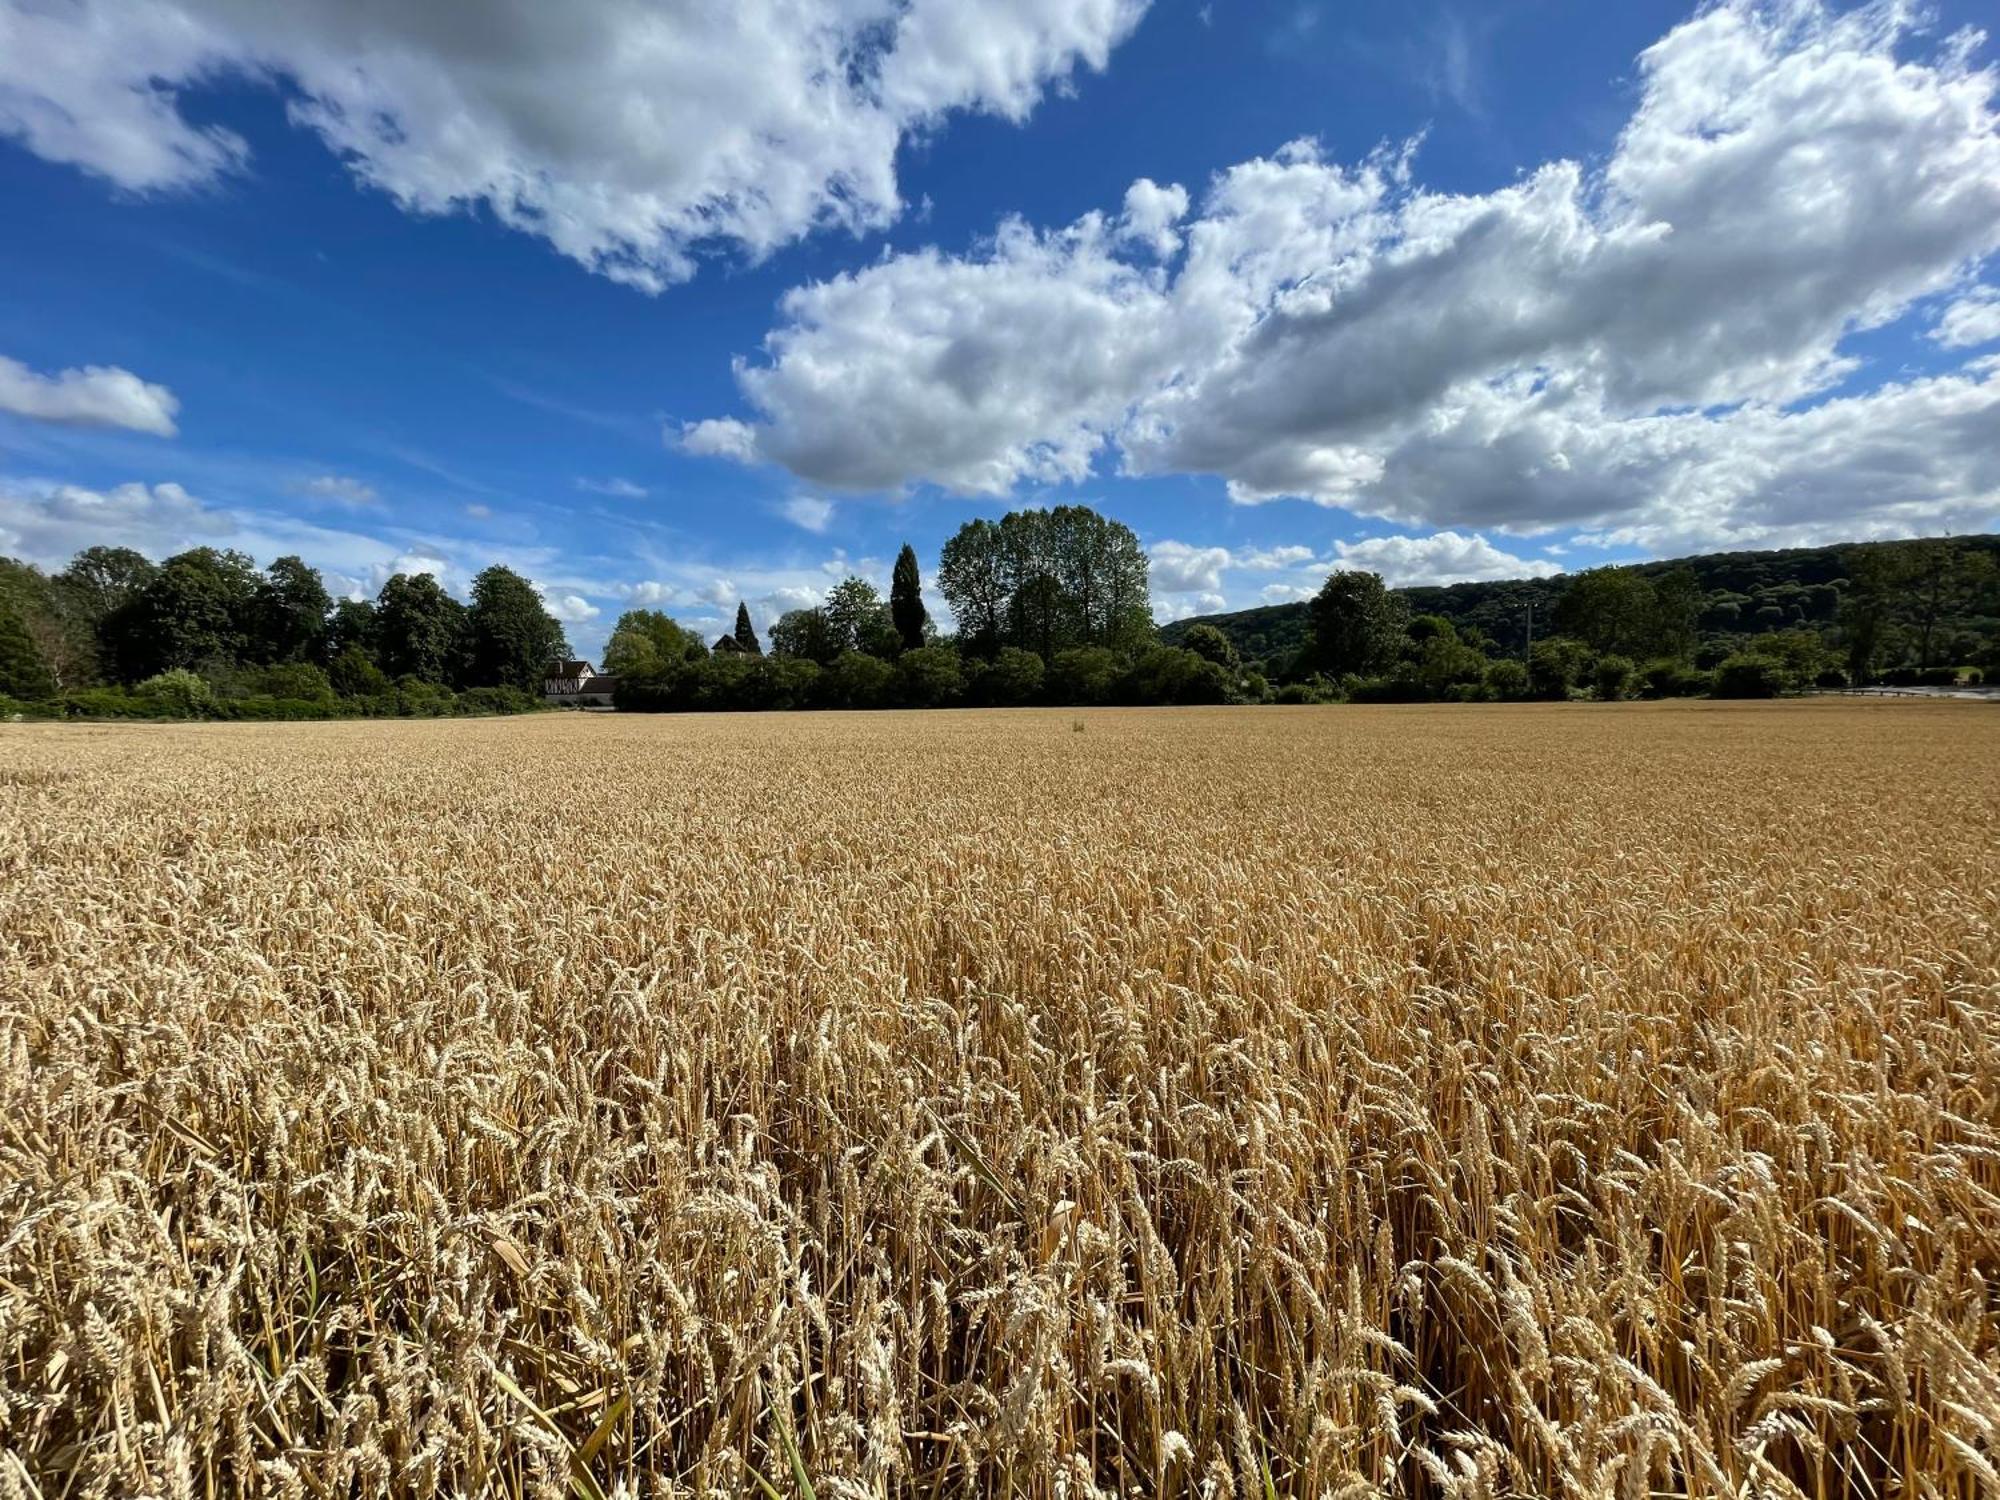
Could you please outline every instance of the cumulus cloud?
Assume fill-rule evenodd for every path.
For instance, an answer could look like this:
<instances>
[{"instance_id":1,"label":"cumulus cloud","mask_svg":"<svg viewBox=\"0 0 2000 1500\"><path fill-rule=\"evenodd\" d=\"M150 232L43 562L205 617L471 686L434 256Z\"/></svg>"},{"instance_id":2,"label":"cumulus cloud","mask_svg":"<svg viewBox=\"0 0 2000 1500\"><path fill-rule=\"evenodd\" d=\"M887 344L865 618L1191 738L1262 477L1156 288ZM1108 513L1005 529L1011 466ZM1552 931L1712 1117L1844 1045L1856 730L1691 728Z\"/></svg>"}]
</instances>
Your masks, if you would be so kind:
<instances>
[{"instance_id":1,"label":"cumulus cloud","mask_svg":"<svg viewBox=\"0 0 2000 1500\"><path fill-rule=\"evenodd\" d=\"M175 436L179 402L167 387L146 381L119 367L95 366L65 369L53 375L41 375L15 360L0 355L0 410L44 421L77 425L123 428L165 437ZM6 33L0 28L0 55L4 55Z\"/></svg>"},{"instance_id":2,"label":"cumulus cloud","mask_svg":"<svg viewBox=\"0 0 2000 1500\"><path fill-rule=\"evenodd\" d=\"M1524 558L1499 549L1482 536L1443 531L1425 537L1390 536L1335 543L1335 555L1340 567L1377 572L1390 587L1551 576L1562 571L1559 565L1545 560Z\"/></svg>"},{"instance_id":3,"label":"cumulus cloud","mask_svg":"<svg viewBox=\"0 0 2000 1500\"><path fill-rule=\"evenodd\" d=\"M543 592L541 596L544 607L551 616L565 625L580 625L595 620L601 613L600 608L574 592Z\"/></svg>"},{"instance_id":4,"label":"cumulus cloud","mask_svg":"<svg viewBox=\"0 0 2000 1500\"><path fill-rule=\"evenodd\" d=\"M1151 589L1156 593L1173 594L1197 593L1215 595L1221 593L1221 572L1232 565L1231 552L1220 546L1201 547L1167 539L1148 548Z\"/></svg>"},{"instance_id":5,"label":"cumulus cloud","mask_svg":"<svg viewBox=\"0 0 2000 1500\"><path fill-rule=\"evenodd\" d=\"M1930 336L1946 348L1967 348L2000 341L2000 289L1980 285L1955 300L1945 308Z\"/></svg>"},{"instance_id":6,"label":"cumulus cloud","mask_svg":"<svg viewBox=\"0 0 2000 1500\"><path fill-rule=\"evenodd\" d=\"M815 534L825 532L833 519L835 507L833 503L823 498L808 496L796 496L785 501L779 508L781 514L794 525Z\"/></svg>"},{"instance_id":7,"label":"cumulus cloud","mask_svg":"<svg viewBox=\"0 0 2000 1500\"><path fill-rule=\"evenodd\" d=\"M894 158L903 139L963 110L1023 121L1050 86L1062 86L1082 68L1100 69L1142 15L1146 0L1023 0L1000 7L963 0L757 0L663 7L645 0L586 0L555 6L519 0L460 8L371 0L0 0L0 129L35 152L136 191L187 188L243 167L250 154L241 137L191 116L185 96L224 76L283 87L292 120L318 133L359 178L415 212L441 213L478 205L594 270L651 291L690 276L702 246L724 241L755 258L817 228L879 228L901 212Z\"/></svg>"},{"instance_id":8,"label":"cumulus cloud","mask_svg":"<svg viewBox=\"0 0 2000 1500\"><path fill-rule=\"evenodd\" d=\"M203 503L177 483L125 483L103 491L72 484L0 480L0 548L40 563L60 565L82 548L103 543L129 546L156 556L190 545L230 536L238 528L234 518Z\"/></svg>"},{"instance_id":9,"label":"cumulus cloud","mask_svg":"<svg viewBox=\"0 0 2000 1500\"><path fill-rule=\"evenodd\" d=\"M1343 166L1306 141L1218 174L1191 216L1152 183L1136 183L1122 210L1049 231L1013 221L967 256L924 249L789 294L761 359L740 364L737 379L756 419L718 418L707 451L782 465L818 486L887 490L924 482L977 496L1084 477L1108 449L1126 472L1218 474L1239 503L1297 497L1414 527L1530 533L1565 527L1720 544L1771 539L1834 530L1895 531L1993 511L1991 381L1980 372L1884 382L1830 404L1828 393L1860 372L1846 337L1907 317L2000 248L2000 134L1993 71L1975 66L1973 35L1921 50L1907 8L1883 3L1839 12L1805 1L1765 7L1740 0L1707 8L1641 54L1637 106L1601 169L1554 161L1484 195L1424 191L1407 147ZM1943 315L1940 342L1982 338L1989 303L1971 293ZM1918 456L1896 431L1908 420L1953 449ZM1867 473L1817 502L1799 485Z\"/></svg>"}]
</instances>

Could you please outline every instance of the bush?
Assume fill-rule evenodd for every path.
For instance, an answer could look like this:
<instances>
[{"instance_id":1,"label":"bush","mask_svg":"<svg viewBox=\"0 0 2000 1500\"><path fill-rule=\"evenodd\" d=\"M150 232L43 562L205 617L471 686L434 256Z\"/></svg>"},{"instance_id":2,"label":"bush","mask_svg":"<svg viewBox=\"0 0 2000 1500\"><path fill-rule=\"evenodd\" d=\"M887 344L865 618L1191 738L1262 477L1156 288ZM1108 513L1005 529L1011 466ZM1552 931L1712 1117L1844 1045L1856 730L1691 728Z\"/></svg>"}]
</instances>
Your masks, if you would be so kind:
<instances>
[{"instance_id":1,"label":"bush","mask_svg":"<svg viewBox=\"0 0 2000 1500\"><path fill-rule=\"evenodd\" d=\"M1531 680L1527 668L1520 662L1510 658L1491 662L1484 675L1485 686L1495 698L1512 701L1528 698Z\"/></svg>"},{"instance_id":2,"label":"bush","mask_svg":"<svg viewBox=\"0 0 2000 1500\"><path fill-rule=\"evenodd\" d=\"M317 666L307 663L288 663L269 667L253 675L249 682L249 693L274 698L330 703L337 697L328 676Z\"/></svg>"},{"instance_id":3,"label":"bush","mask_svg":"<svg viewBox=\"0 0 2000 1500\"><path fill-rule=\"evenodd\" d=\"M337 699L330 697L323 699L281 698L267 694L252 694L221 705L219 717L244 721L277 721L320 720L343 717L346 711Z\"/></svg>"},{"instance_id":4,"label":"bush","mask_svg":"<svg viewBox=\"0 0 2000 1500\"><path fill-rule=\"evenodd\" d=\"M509 715L535 711L542 707L540 701L531 694L510 686L470 688L458 694L457 707L460 713Z\"/></svg>"},{"instance_id":5,"label":"bush","mask_svg":"<svg viewBox=\"0 0 2000 1500\"><path fill-rule=\"evenodd\" d=\"M448 717L454 715L457 705L455 696L450 690L412 675L406 675L396 680L395 688L396 713L403 717Z\"/></svg>"},{"instance_id":6,"label":"bush","mask_svg":"<svg viewBox=\"0 0 2000 1500\"><path fill-rule=\"evenodd\" d=\"M1716 670L1711 692L1715 698L1741 699L1776 698L1785 688L1785 676L1783 666L1773 659L1759 655L1739 654L1725 659Z\"/></svg>"},{"instance_id":7,"label":"bush","mask_svg":"<svg viewBox=\"0 0 2000 1500\"><path fill-rule=\"evenodd\" d=\"M1281 705L1309 705L1324 704L1336 701L1329 684L1321 676L1288 683L1280 687L1274 700Z\"/></svg>"},{"instance_id":8,"label":"bush","mask_svg":"<svg viewBox=\"0 0 2000 1500\"><path fill-rule=\"evenodd\" d=\"M1045 685L1050 700L1063 704L1090 705L1106 703L1114 694L1118 685L1119 663L1113 652L1103 647L1079 647L1057 652L1046 668Z\"/></svg>"},{"instance_id":9,"label":"bush","mask_svg":"<svg viewBox=\"0 0 2000 1500\"><path fill-rule=\"evenodd\" d=\"M907 706L919 708L941 707L956 701L964 689L964 677L956 650L946 646L931 645L905 651L896 662L894 672L898 699ZM1007 647L988 670L988 679L1002 670L1002 661L1011 653L1014 657L1027 656L1035 664L1039 681L1039 658Z\"/></svg>"},{"instance_id":10,"label":"bush","mask_svg":"<svg viewBox=\"0 0 2000 1500\"><path fill-rule=\"evenodd\" d=\"M1821 670L1816 676L1815 685L1821 689L1834 690L1843 689L1849 685L1849 678L1845 671L1837 667L1828 667Z\"/></svg>"},{"instance_id":11,"label":"bush","mask_svg":"<svg viewBox=\"0 0 2000 1500\"><path fill-rule=\"evenodd\" d=\"M822 681L826 700L830 706L853 709L872 709L887 706L897 670L886 662L871 655L851 650L842 653L835 659Z\"/></svg>"},{"instance_id":12,"label":"bush","mask_svg":"<svg viewBox=\"0 0 2000 1500\"><path fill-rule=\"evenodd\" d=\"M335 658L328 672L329 685L341 696L349 698L379 698L393 691L388 676L356 646L350 645Z\"/></svg>"},{"instance_id":13,"label":"bush","mask_svg":"<svg viewBox=\"0 0 2000 1500\"><path fill-rule=\"evenodd\" d=\"M200 718L212 715L217 710L217 699L208 682L195 673L184 668L176 668L156 675L138 684L133 694L159 705L159 717Z\"/></svg>"},{"instance_id":14,"label":"bush","mask_svg":"<svg viewBox=\"0 0 2000 1500\"><path fill-rule=\"evenodd\" d=\"M1961 669L1955 666L1935 666L1922 669L1915 674L1916 685L1931 687L1949 687L1956 686L1960 679Z\"/></svg>"},{"instance_id":15,"label":"bush","mask_svg":"<svg viewBox=\"0 0 2000 1500\"><path fill-rule=\"evenodd\" d=\"M1609 654L1599 658L1593 670L1592 679L1597 697L1605 701L1616 701L1629 695L1637 679L1636 667L1630 659L1621 655Z\"/></svg>"},{"instance_id":16,"label":"bush","mask_svg":"<svg viewBox=\"0 0 2000 1500\"><path fill-rule=\"evenodd\" d=\"M996 706L1016 706L1033 701L1041 692L1046 674L1042 658L1033 652L1011 646L1003 647L979 675L976 694L978 701Z\"/></svg>"},{"instance_id":17,"label":"bush","mask_svg":"<svg viewBox=\"0 0 2000 1500\"><path fill-rule=\"evenodd\" d=\"M1147 705L1225 704L1230 698L1231 680L1222 667L1187 649L1160 645L1146 652L1133 666L1125 681L1125 696L1129 702Z\"/></svg>"},{"instance_id":18,"label":"bush","mask_svg":"<svg viewBox=\"0 0 2000 1500\"><path fill-rule=\"evenodd\" d=\"M1661 657L1648 662L1640 671L1641 690L1650 698L1706 696L1712 688L1712 677L1684 661L1669 657Z\"/></svg>"},{"instance_id":19,"label":"bush","mask_svg":"<svg viewBox=\"0 0 2000 1500\"><path fill-rule=\"evenodd\" d=\"M1585 678L1591 664L1591 652L1582 642L1563 637L1552 637L1537 642L1532 650L1528 667L1531 694L1538 699L1560 700L1568 698L1576 685Z\"/></svg>"},{"instance_id":20,"label":"bush","mask_svg":"<svg viewBox=\"0 0 2000 1500\"><path fill-rule=\"evenodd\" d=\"M61 704L64 715L75 718L152 719L171 717L170 706L158 698L140 696L123 687L99 687L71 691L62 697Z\"/></svg>"}]
</instances>

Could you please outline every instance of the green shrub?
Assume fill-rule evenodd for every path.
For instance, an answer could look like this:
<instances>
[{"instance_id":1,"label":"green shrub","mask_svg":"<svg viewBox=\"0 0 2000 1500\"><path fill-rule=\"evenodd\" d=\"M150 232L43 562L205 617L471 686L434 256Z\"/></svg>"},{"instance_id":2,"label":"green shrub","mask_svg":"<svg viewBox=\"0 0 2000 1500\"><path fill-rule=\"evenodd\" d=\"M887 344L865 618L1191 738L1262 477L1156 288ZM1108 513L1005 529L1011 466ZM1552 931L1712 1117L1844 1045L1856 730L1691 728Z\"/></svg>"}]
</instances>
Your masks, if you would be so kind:
<instances>
[{"instance_id":1,"label":"green shrub","mask_svg":"<svg viewBox=\"0 0 2000 1500\"><path fill-rule=\"evenodd\" d=\"M1725 659L1716 669L1711 695L1717 698L1739 699L1773 698L1779 696L1787 684L1783 665L1769 657L1749 654L1738 654Z\"/></svg>"},{"instance_id":2,"label":"green shrub","mask_svg":"<svg viewBox=\"0 0 2000 1500\"><path fill-rule=\"evenodd\" d=\"M1606 701L1616 701L1629 695L1637 679L1637 668L1629 658L1615 654L1608 654L1599 658L1592 671L1592 682L1597 698Z\"/></svg>"},{"instance_id":3,"label":"green shrub","mask_svg":"<svg viewBox=\"0 0 2000 1500\"><path fill-rule=\"evenodd\" d=\"M899 700L907 706L921 708L941 707L957 701L965 686L957 651L951 647L931 645L904 652L895 665L896 690ZM1004 649L988 672L989 677L1001 670L1001 660L1009 655ZM1030 653L1012 652L1017 657ZM1031 657L1038 668L1040 659Z\"/></svg>"},{"instance_id":4,"label":"green shrub","mask_svg":"<svg viewBox=\"0 0 2000 1500\"><path fill-rule=\"evenodd\" d=\"M1119 664L1115 653L1104 647L1079 647L1057 652L1046 668L1045 687L1051 701L1064 704L1100 704L1109 701L1116 691L1119 677Z\"/></svg>"},{"instance_id":5,"label":"green shrub","mask_svg":"<svg viewBox=\"0 0 2000 1500\"><path fill-rule=\"evenodd\" d=\"M134 695L160 705L160 716L191 719L212 716L219 705L210 683L194 672L183 668L175 668L158 674L139 683L133 691Z\"/></svg>"},{"instance_id":6,"label":"green shrub","mask_svg":"<svg viewBox=\"0 0 2000 1500\"><path fill-rule=\"evenodd\" d=\"M509 715L536 711L542 707L540 701L532 695L512 686L490 686L464 690L457 695L457 711L466 714L488 714Z\"/></svg>"},{"instance_id":7,"label":"green shrub","mask_svg":"<svg viewBox=\"0 0 2000 1500\"><path fill-rule=\"evenodd\" d=\"M1530 676L1526 666L1519 661L1510 658L1491 662L1484 674L1485 685L1494 698L1511 701L1528 698L1530 690Z\"/></svg>"}]
</instances>

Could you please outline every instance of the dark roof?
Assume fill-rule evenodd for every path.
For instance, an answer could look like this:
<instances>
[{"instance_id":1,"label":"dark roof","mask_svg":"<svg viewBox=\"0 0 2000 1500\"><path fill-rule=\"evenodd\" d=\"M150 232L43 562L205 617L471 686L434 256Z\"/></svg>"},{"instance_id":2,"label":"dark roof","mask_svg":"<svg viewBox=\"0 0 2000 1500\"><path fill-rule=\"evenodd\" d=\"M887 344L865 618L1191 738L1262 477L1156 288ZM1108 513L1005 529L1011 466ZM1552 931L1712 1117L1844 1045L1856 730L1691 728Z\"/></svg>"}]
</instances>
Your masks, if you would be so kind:
<instances>
[{"instance_id":1,"label":"dark roof","mask_svg":"<svg viewBox=\"0 0 2000 1500\"><path fill-rule=\"evenodd\" d=\"M607 674L592 674L584 678L579 691L586 693L610 693L615 690L618 680L617 675Z\"/></svg>"},{"instance_id":2,"label":"dark roof","mask_svg":"<svg viewBox=\"0 0 2000 1500\"><path fill-rule=\"evenodd\" d=\"M548 665L546 676L571 678L588 677L596 671L590 662L583 660L552 660Z\"/></svg>"}]
</instances>

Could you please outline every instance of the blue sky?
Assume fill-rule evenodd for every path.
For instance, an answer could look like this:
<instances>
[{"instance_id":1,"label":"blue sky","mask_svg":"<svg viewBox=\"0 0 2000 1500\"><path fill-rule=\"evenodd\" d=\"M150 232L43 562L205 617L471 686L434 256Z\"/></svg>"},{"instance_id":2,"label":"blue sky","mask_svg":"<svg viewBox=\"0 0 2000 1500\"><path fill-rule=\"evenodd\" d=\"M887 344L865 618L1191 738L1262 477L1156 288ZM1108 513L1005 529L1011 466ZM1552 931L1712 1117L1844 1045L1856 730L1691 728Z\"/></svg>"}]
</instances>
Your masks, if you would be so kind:
<instances>
[{"instance_id":1,"label":"blue sky","mask_svg":"<svg viewBox=\"0 0 2000 1500\"><path fill-rule=\"evenodd\" d=\"M2000 514L2000 298L1986 284L2000 234L1993 50L1960 0L1917 19L1877 6L1104 0L753 0L725 9L629 0L400 6L385 0L0 0L0 298L0 549L52 566L93 541L164 553L200 543L305 555L343 592L372 593L395 568L432 569L456 588L493 560L532 576L586 652L635 603L716 630L744 597L763 624L855 570L881 581L904 539L925 564L964 519L1024 504L1084 501L1128 522L1152 551L1159 617L1305 596L1331 566L1373 566L1398 583L1506 576L1689 550L1992 528Z\"/></svg>"}]
</instances>

